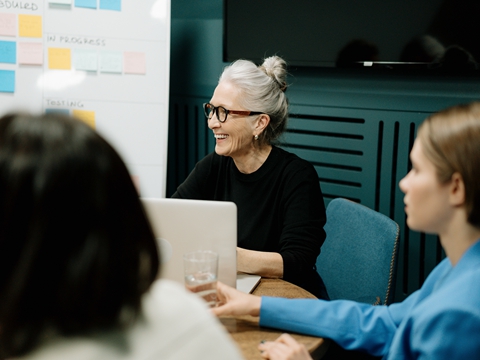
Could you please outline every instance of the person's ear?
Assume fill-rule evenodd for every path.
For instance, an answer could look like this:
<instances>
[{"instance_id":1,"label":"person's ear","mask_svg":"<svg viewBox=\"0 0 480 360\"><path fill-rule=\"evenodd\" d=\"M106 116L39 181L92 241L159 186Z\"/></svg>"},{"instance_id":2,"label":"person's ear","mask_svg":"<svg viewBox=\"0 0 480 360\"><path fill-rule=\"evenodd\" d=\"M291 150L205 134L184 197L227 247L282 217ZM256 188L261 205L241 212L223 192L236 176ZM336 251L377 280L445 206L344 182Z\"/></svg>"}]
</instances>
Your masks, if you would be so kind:
<instances>
[{"instance_id":1,"label":"person's ear","mask_svg":"<svg viewBox=\"0 0 480 360\"><path fill-rule=\"evenodd\" d=\"M266 114L261 114L263 115L260 115L256 122L255 129L258 133L259 134L263 132L268 125L270 121L270 116Z\"/></svg>"},{"instance_id":2,"label":"person's ear","mask_svg":"<svg viewBox=\"0 0 480 360\"><path fill-rule=\"evenodd\" d=\"M450 189L450 203L455 206L462 206L465 202L465 185L462 177L460 173L456 172L452 175L452 177L449 185Z\"/></svg>"}]
</instances>

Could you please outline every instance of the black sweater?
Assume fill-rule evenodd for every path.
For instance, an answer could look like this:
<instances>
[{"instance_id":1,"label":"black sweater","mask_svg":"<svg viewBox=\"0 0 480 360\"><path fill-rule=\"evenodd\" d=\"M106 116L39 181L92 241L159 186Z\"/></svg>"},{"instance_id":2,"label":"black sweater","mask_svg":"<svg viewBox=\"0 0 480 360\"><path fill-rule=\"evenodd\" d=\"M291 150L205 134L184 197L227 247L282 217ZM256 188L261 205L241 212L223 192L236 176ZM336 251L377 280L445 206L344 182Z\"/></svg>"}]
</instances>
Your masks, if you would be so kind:
<instances>
[{"instance_id":1,"label":"black sweater","mask_svg":"<svg viewBox=\"0 0 480 360\"><path fill-rule=\"evenodd\" d=\"M315 270L315 262L326 236L323 227L326 221L325 207L316 171L310 163L289 152L274 146L265 163L255 173L247 174L240 173L231 158L212 153L199 161L184 183L179 186L173 197L192 199L232 201L237 205L238 219L238 246L246 249L279 253L283 259L284 269L283 279L300 286L320 298L328 298L322 281ZM223 219L212 219L212 226Z\"/></svg>"}]
</instances>

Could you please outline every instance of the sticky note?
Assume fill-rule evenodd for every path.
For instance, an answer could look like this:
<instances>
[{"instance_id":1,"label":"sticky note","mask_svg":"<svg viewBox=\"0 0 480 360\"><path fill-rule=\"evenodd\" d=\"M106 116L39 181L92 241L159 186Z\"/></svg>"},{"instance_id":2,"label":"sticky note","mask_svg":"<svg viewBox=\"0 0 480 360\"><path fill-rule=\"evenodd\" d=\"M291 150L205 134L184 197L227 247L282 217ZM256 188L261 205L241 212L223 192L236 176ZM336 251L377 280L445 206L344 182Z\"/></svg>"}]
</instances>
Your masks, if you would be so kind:
<instances>
[{"instance_id":1,"label":"sticky note","mask_svg":"<svg viewBox=\"0 0 480 360\"><path fill-rule=\"evenodd\" d=\"M69 115L69 111L68 109L56 108L47 108L46 110L45 108L45 113L53 113L60 114L68 116Z\"/></svg>"},{"instance_id":2,"label":"sticky note","mask_svg":"<svg viewBox=\"0 0 480 360\"><path fill-rule=\"evenodd\" d=\"M95 128L95 112L93 111L79 110L73 110L72 113L73 116L83 121L89 125L93 128Z\"/></svg>"},{"instance_id":3,"label":"sticky note","mask_svg":"<svg viewBox=\"0 0 480 360\"><path fill-rule=\"evenodd\" d=\"M121 52L113 51L105 51L100 53L100 60L99 58L100 66L100 72L122 73L123 63L122 61L123 55Z\"/></svg>"},{"instance_id":4,"label":"sticky note","mask_svg":"<svg viewBox=\"0 0 480 360\"><path fill-rule=\"evenodd\" d=\"M71 50L67 48L48 48L48 69L71 70Z\"/></svg>"},{"instance_id":5,"label":"sticky note","mask_svg":"<svg viewBox=\"0 0 480 360\"><path fill-rule=\"evenodd\" d=\"M42 38L42 17L37 15L26 15L20 14L18 15L19 35L21 37L29 37Z\"/></svg>"},{"instance_id":6,"label":"sticky note","mask_svg":"<svg viewBox=\"0 0 480 360\"><path fill-rule=\"evenodd\" d=\"M16 14L14 14L0 13L0 36L10 36L15 37L17 34L17 18Z\"/></svg>"},{"instance_id":7,"label":"sticky note","mask_svg":"<svg viewBox=\"0 0 480 360\"><path fill-rule=\"evenodd\" d=\"M0 92L6 92L13 93L15 89L15 71L7 70L0 70Z\"/></svg>"},{"instance_id":8,"label":"sticky note","mask_svg":"<svg viewBox=\"0 0 480 360\"><path fill-rule=\"evenodd\" d=\"M145 53L139 52L124 52L124 74L146 74L146 57Z\"/></svg>"},{"instance_id":9,"label":"sticky note","mask_svg":"<svg viewBox=\"0 0 480 360\"><path fill-rule=\"evenodd\" d=\"M97 0L75 0L75 6L78 7L89 8L96 9L97 7Z\"/></svg>"},{"instance_id":10,"label":"sticky note","mask_svg":"<svg viewBox=\"0 0 480 360\"><path fill-rule=\"evenodd\" d=\"M0 39L0 63L8 63L15 64L16 62L16 42L12 41L1 41Z\"/></svg>"},{"instance_id":11,"label":"sticky note","mask_svg":"<svg viewBox=\"0 0 480 360\"><path fill-rule=\"evenodd\" d=\"M26 65L43 65L43 47L42 43L20 42L17 44L18 50L17 48L18 63Z\"/></svg>"},{"instance_id":12,"label":"sticky note","mask_svg":"<svg viewBox=\"0 0 480 360\"><path fill-rule=\"evenodd\" d=\"M100 0L99 4L99 8L105 10L112 10L121 11L121 0Z\"/></svg>"},{"instance_id":13,"label":"sticky note","mask_svg":"<svg viewBox=\"0 0 480 360\"><path fill-rule=\"evenodd\" d=\"M78 70L91 71L96 71L98 67L98 61L97 52L94 50L74 49L73 58L73 65L74 69Z\"/></svg>"},{"instance_id":14,"label":"sticky note","mask_svg":"<svg viewBox=\"0 0 480 360\"><path fill-rule=\"evenodd\" d=\"M70 5L72 4L72 0L49 0L48 3L54 5Z\"/></svg>"}]
</instances>

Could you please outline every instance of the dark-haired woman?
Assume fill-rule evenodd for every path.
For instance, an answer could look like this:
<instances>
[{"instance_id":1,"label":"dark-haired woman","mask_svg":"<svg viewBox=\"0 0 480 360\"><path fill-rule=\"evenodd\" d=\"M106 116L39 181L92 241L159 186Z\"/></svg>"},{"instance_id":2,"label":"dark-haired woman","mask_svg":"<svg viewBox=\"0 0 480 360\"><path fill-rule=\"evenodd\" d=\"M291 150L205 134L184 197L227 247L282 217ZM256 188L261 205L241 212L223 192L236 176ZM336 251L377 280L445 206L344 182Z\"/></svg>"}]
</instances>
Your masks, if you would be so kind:
<instances>
[{"instance_id":1,"label":"dark-haired woman","mask_svg":"<svg viewBox=\"0 0 480 360\"><path fill-rule=\"evenodd\" d=\"M165 280L155 281L159 267L159 256L153 234L126 166L117 153L107 142L85 123L66 117L50 114L39 116L24 114L11 114L0 117L0 358L41 360L79 359L127 359L136 360L196 358L200 353L210 359L241 358L230 338L197 297L186 292L182 286Z\"/></svg>"}]
</instances>

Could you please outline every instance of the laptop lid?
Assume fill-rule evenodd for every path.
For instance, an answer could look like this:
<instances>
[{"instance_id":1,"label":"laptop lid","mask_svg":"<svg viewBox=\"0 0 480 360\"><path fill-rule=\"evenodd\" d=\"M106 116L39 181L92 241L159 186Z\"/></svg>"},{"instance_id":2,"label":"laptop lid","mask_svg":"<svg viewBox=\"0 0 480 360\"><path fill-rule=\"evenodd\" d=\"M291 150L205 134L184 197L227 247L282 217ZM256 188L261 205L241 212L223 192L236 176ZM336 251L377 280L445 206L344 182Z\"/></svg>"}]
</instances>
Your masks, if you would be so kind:
<instances>
[{"instance_id":1,"label":"laptop lid","mask_svg":"<svg viewBox=\"0 0 480 360\"><path fill-rule=\"evenodd\" d=\"M143 204L161 251L162 256L161 277L179 282L184 286L183 254L194 250L212 250L219 254L218 280L231 286L236 287L237 209L233 202L196 200L165 198L140 198Z\"/></svg>"}]
</instances>

